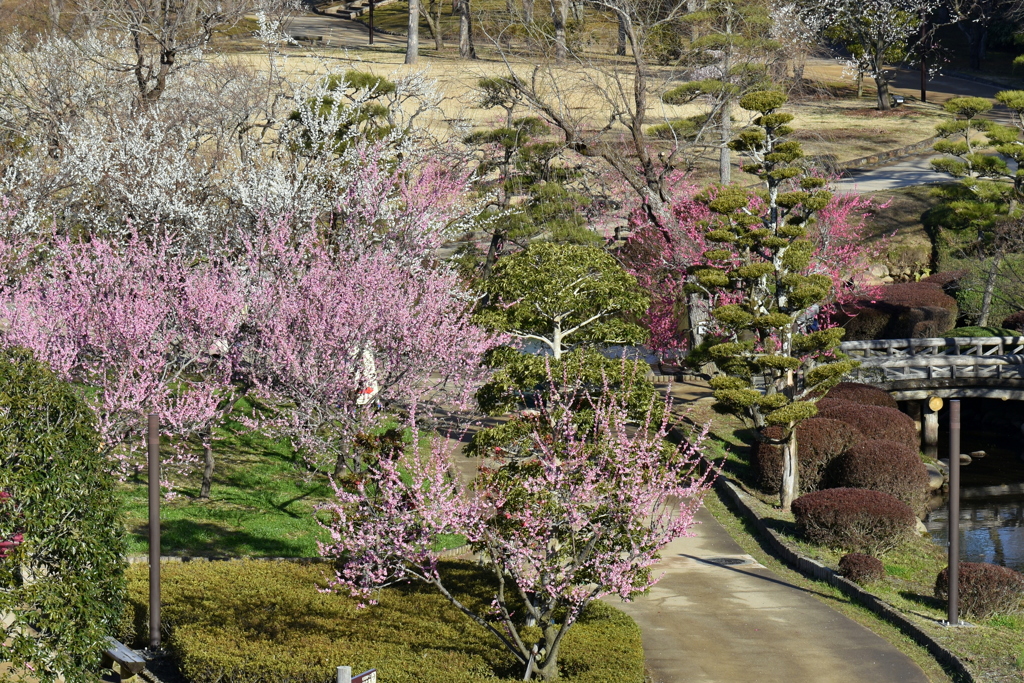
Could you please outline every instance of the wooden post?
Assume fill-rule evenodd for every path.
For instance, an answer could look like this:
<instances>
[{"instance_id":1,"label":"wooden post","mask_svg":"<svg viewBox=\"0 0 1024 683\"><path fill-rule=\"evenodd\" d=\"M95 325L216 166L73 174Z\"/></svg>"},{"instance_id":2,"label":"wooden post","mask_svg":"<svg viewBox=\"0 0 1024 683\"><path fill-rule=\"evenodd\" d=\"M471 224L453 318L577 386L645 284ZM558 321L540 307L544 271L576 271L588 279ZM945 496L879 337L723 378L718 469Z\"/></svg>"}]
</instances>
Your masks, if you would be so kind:
<instances>
[{"instance_id":1,"label":"wooden post","mask_svg":"<svg viewBox=\"0 0 1024 683\"><path fill-rule=\"evenodd\" d=\"M157 414L150 414L148 418L148 434L149 504L149 547L150 569L150 650L159 649L161 640L160 599L160 519L159 515L160 485L159 422Z\"/></svg>"},{"instance_id":2,"label":"wooden post","mask_svg":"<svg viewBox=\"0 0 1024 683\"><path fill-rule=\"evenodd\" d=\"M942 406L942 399L932 396L926 403L924 414L922 437L923 446L936 446L938 443L938 412Z\"/></svg>"}]
</instances>

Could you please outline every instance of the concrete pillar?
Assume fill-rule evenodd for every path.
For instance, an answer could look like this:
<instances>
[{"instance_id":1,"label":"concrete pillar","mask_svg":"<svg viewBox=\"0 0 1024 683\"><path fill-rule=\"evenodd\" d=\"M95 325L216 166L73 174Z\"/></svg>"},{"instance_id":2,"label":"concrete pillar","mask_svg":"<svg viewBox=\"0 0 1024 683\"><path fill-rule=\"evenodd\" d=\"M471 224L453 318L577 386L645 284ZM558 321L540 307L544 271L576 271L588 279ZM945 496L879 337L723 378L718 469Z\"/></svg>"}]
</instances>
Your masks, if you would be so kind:
<instances>
[{"instance_id":1,"label":"concrete pillar","mask_svg":"<svg viewBox=\"0 0 1024 683\"><path fill-rule=\"evenodd\" d=\"M938 416L938 411L933 409L925 401L922 435L922 442L924 446L936 446L938 443L939 421Z\"/></svg>"},{"instance_id":2,"label":"concrete pillar","mask_svg":"<svg viewBox=\"0 0 1024 683\"><path fill-rule=\"evenodd\" d=\"M912 400L905 402L906 414L913 419L917 433L920 435L922 431L922 413L925 407L924 402Z\"/></svg>"}]
</instances>

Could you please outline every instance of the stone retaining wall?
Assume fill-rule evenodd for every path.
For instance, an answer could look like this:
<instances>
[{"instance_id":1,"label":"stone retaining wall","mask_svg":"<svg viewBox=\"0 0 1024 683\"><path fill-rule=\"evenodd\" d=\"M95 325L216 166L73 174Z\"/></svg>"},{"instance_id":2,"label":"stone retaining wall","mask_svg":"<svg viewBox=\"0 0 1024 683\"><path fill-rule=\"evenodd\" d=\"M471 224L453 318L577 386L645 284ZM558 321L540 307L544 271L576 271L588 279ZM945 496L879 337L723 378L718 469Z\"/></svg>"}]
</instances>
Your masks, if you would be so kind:
<instances>
[{"instance_id":1,"label":"stone retaining wall","mask_svg":"<svg viewBox=\"0 0 1024 683\"><path fill-rule=\"evenodd\" d=\"M902 147L847 161L838 163L837 167L841 169L860 169L883 165L899 158L928 153L938 138L932 137L925 140Z\"/></svg>"}]
</instances>

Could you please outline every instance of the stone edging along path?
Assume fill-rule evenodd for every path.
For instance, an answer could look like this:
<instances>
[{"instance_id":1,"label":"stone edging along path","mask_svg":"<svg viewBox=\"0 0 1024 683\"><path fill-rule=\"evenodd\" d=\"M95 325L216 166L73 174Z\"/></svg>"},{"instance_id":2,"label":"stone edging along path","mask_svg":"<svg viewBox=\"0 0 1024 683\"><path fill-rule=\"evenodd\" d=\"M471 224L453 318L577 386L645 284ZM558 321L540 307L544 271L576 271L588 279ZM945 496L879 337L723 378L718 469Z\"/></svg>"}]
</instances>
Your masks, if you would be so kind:
<instances>
[{"instance_id":1,"label":"stone edging along path","mask_svg":"<svg viewBox=\"0 0 1024 683\"><path fill-rule=\"evenodd\" d=\"M938 138L933 136L924 140L902 147L859 158L838 163L836 165L840 170L861 169L883 165L899 158L921 154L928 152Z\"/></svg>"},{"instance_id":2,"label":"stone edging along path","mask_svg":"<svg viewBox=\"0 0 1024 683\"><path fill-rule=\"evenodd\" d=\"M752 522L766 541L775 555L789 566L808 577L828 583L894 625L918 644L926 649L941 664L958 675L963 683L974 683L975 679L962 661L958 657L935 640L926 632L882 599L865 590L857 584L837 574L829 568L791 549L780 536L763 521L744 499L750 496L741 490L727 477L720 475L715 482L715 488L734 508Z\"/></svg>"}]
</instances>

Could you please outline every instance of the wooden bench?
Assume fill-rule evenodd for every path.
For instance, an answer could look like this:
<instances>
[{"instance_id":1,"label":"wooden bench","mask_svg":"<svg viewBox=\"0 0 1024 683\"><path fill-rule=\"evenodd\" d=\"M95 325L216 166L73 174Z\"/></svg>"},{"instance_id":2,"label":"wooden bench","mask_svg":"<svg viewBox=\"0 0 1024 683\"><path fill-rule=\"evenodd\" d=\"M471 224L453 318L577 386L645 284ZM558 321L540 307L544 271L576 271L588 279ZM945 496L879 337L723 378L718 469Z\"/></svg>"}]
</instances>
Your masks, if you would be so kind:
<instances>
[{"instance_id":1,"label":"wooden bench","mask_svg":"<svg viewBox=\"0 0 1024 683\"><path fill-rule=\"evenodd\" d=\"M111 669L119 676L122 683L129 681L133 683L139 680L136 676L145 668L146 660L140 655L115 639L108 636L106 640L107 648L103 651L101 667Z\"/></svg>"}]
</instances>

